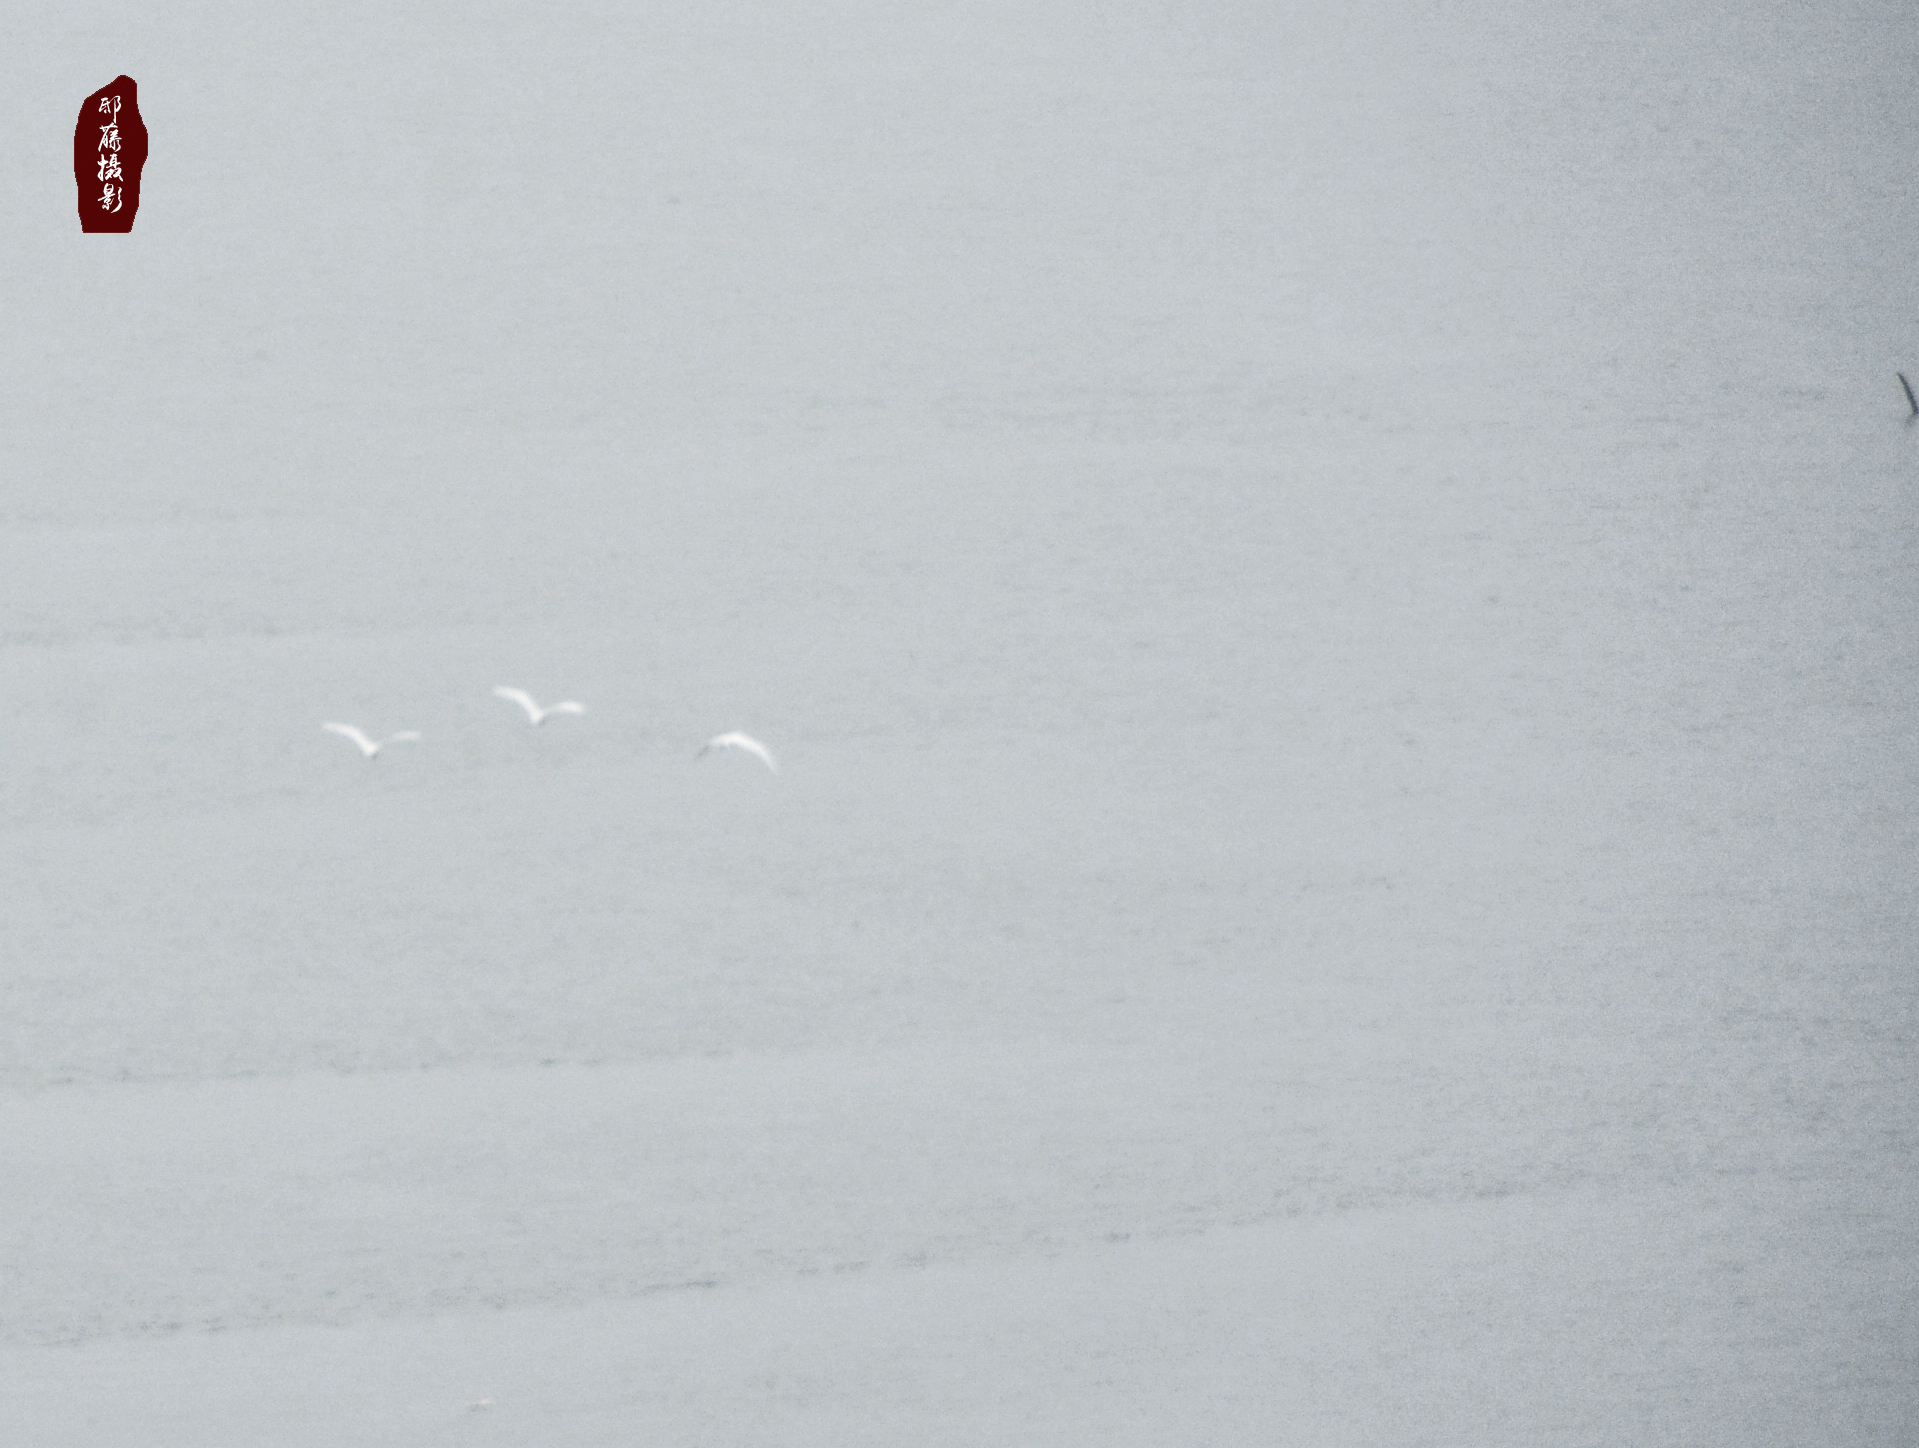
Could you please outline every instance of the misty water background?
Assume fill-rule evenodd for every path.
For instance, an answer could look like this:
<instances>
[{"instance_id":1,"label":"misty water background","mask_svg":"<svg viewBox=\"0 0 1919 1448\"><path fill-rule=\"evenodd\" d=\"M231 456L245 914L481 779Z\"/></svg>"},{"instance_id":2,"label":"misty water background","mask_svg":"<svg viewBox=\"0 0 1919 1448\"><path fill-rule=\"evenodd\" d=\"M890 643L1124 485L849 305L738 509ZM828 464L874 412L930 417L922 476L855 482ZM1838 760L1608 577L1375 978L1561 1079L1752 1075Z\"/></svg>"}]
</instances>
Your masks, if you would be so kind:
<instances>
[{"instance_id":1,"label":"misty water background","mask_svg":"<svg viewBox=\"0 0 1919 1448\"><path fill-rule=\"evenodd\" d=\"M1724 1337L1632 1348L1699 1375L1539 1388L1506 1352L1465 1354L1449 1413L1413 1414L1428 1442L1598 1442L1628 1413L1653 1440L1899 1442L1919 1355L1914 805L1919 801L1919 442L1893 372L1919 375L1918 37L1905 6L1366 4L799 6L744 0L686 14L603 7L169 7L164 17L75 4L2 22L0 273L0 738L0 1337L10 1378L85 1373L84 1345L321 1325L372 1331L494 1312L778 1290L857 1273L1033 1271L1086 1250L1195 1251L1356 1211L1474 1227L1475 1202L1632 1223L1618 1254L1639 1295L1586 1303L1542 1338L1624 1342L1662 1290L1701 1307ZM133 235L81 238L67 158L77 101L122 70L136 77L152 147ZM591 706L536 730L488 691L503 682ZM318 728L327 718L426 735L369 761ZM883 1391L860 1411L899 1441L945 1441ZM692 753L730 728L767 740L783 769ZM1247 1366L1246 1421L1301 1421ZM1362 1417L1379 1362L1319 1381Z\"/></svg>"}]
</instances>

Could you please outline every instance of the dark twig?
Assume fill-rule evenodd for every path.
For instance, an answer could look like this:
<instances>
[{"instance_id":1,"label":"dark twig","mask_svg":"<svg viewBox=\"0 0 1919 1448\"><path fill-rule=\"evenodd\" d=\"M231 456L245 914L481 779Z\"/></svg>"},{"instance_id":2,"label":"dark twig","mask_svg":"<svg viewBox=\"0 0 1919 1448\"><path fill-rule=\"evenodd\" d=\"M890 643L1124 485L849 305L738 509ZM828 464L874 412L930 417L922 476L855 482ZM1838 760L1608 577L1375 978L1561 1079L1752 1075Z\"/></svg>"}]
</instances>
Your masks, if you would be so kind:
<instances>
[{"instance_id":1,"label":"dark twig","mask_svg":"<svg viewBox=\"0 0 1919 1448\"><path fill-rule=\"evenodd\" d=\"M1913 387L1903 372L1897 374L1907 397L1912 410L1911 415L1919 418L1919 397L1915 396Z\"/></svg>"}]
</instances>

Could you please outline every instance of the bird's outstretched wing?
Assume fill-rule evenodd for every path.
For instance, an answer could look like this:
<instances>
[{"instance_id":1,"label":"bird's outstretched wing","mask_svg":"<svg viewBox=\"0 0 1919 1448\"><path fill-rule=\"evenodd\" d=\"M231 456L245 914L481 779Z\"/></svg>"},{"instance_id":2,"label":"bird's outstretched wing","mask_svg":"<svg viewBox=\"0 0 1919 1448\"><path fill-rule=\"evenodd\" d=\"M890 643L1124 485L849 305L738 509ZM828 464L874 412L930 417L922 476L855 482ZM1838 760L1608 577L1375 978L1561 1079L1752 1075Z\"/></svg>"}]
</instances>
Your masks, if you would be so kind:
<instances>
[{"instance_id":1,"label":"bird's outstretched wing","mask_svg":"<svg viewBox=\"0 0 1919 1448\"><path fill-rule=\"evenodd\" d=\"M382 744L389 744L394 742L413 741L420 741L423 737L421 733L414 731L405 731L394 734Z\"/></svg>"},{"instance_id":2,"label":"bird's outstretched wing","mask_svg":"<svg viewBox=\"0 0 1919 1448\"><path fill-rule=\"evenodd\" d=\"M570 700L555 704L544 712L550 715L560 713L579 715L584 715L587 711L585 706L577 701Z\"/></svg>"},{"instance_id":3,"label":"bird's outstretched wing","mask_svg":"<svg viewBox=\"0 0 1919 1448\"><path fill-rule=\"evenodd\" d=\"M520 705L526 712L530 722L537 724L542 716L542 712L534 698L526 690L504 686L496 686L493 692L496 696L514 701Z\"/></svg>"},{"instance_id":4,"label":"bird's outstretched wing","mask_svg":"<svg viewBox=\"0 0 1919 1448\"><path fill-rule=\"evenodd\" d=\"M773 772L779 772L773 756L766 746L746 734L736 731L715 736L704 745L697 755L696 759L715 749L738 749L756 756Z\"/></svg>"},{"instance_id":5,"label":"bird's outstretched wing","mask_svg":"<svg viewBox=\"0 0 1919 1448\"><path fill-rule=\"evenodd\" d=\"M322 725L323 730L344 736L356 744L365 756L370 758L377 752L379 745L370 740L362 731L353 726L335 722L327 722Z\"/></svg>"}]
</instances>

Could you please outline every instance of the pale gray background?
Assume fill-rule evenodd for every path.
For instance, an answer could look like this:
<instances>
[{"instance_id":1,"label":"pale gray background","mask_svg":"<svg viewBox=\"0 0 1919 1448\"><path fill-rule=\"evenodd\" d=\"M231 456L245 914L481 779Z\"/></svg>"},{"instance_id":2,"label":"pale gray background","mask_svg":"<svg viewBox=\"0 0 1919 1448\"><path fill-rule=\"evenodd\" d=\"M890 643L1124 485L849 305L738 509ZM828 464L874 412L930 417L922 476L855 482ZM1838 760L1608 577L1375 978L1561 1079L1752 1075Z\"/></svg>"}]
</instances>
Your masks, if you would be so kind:
<instances>
[{"instance_id":1,"label":"pale gray background","mask_svg":"<svg viewBox=\"0 0 1919 1448\"><path fill-rule=\"evenodd\" d=\"M1893 372L1919 373L1919 27L1906 4L830 4L52 7L0 20L0 944L0 1437L30 1444L1902 1444L1919 1432L1919 1089L1914 978L1919 445ZM131 237L81 237L68 163L78 101L122 70L137 78L153 148ZM331 717L427 735L370 763L317 726ZM502 682L592 706L537 731L487 691ZM766 739L784 771L692 751L734 727Z\"/></svg>"}]
</instances>

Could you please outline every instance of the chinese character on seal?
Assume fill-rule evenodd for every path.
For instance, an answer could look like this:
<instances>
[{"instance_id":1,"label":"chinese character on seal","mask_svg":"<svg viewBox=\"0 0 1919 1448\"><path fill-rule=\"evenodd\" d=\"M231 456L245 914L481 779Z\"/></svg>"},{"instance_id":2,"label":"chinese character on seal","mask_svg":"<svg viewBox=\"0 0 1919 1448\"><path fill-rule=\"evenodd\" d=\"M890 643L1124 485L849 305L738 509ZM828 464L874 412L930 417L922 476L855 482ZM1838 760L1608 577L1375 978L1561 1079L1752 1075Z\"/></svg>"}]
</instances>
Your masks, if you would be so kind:
<instances>
[{"instance_id":1,"label":"chinese character on seal","mask_svg":"<svg viewBox=\"0 0 1919 1448\"><path fill-rule=\"evenodd\" d=\"M74 140L74 171L78 194L78 212L83 232L130 232L139 204L142 173L149 149L148 133L138 107L136 82L123 74L85 99L81 107Z\"/></svg>"}]
</instances>

